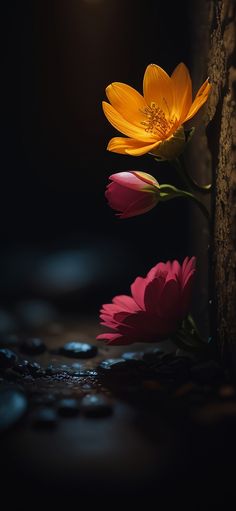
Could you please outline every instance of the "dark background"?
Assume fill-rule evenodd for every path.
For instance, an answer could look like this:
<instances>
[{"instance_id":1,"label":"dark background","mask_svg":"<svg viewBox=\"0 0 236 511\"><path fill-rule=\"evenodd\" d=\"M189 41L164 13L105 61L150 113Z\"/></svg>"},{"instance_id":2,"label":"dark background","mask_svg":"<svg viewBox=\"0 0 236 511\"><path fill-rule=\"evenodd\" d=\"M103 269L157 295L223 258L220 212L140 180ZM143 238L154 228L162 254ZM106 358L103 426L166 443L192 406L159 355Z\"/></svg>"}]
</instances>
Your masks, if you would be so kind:
<instances>
[{"instance_id":1,"label":"dark background","mask_svg":"<svg viewBox=\"0 0 236 511\"><path fill-rule=\"evenodd\" d=\"M1 67L4 90L2 101L5 110L2 121L1 180L1 263L0 267L2 315L5 322L7 310L17 311L21 321L31 300L40 300L42 306L49 302L68 312L98 311L101 303L110 300L113 294L128 292L130 283L139 274L145 274L151 266L162 260L184 257L191 254L188 230L188 205L180 200L161 205L143 216L123 221L116 218L114 212L107 206L104 194L108 176L116 171L137 169L151 173L161 182L179 184L172 168L166 163L159 165L148 156L136 157L118 155L105 151L109 139L117 134L102 113L101 103L105 96L105 87L113 81L125 82L141 91L143 74L148 63L158 63L170 73L179 62L183 61L191 68L191 23L187 1L176 2L121 0L35 0L22 2L7 2L2 11L3 53Z\"/></svg>"}]
</instances>

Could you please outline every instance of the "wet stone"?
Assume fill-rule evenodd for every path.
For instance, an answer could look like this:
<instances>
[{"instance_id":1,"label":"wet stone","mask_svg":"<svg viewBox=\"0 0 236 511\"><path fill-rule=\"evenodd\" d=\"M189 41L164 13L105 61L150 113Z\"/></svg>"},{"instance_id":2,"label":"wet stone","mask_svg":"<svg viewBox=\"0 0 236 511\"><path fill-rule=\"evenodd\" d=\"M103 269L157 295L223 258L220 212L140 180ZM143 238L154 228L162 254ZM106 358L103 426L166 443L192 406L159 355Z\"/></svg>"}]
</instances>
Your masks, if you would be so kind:
<instances>
[{"instance_id":1,"label":"wet stone","mask_svg":"<svg viewBox=\"0 0 236 511\"><path fill-rule=\"evenodd\" d=\"M104 373L108 373L112 372L113 373L117 373L125 371L127 371L127 361L122 358L118 358L116 359L107 359L103 361L99 364L98 369L102 371Z\"/></svg>"},{"instance_id":2,"label":"wet stone","mask_svg":"<svg viewBox=\"0 0 236 511\"><path fill-rule=\"evenodd\" d=\"M15 365L14 370L14 371L20 374L25 375L29 374L29 364L28 360L22 360L17 364Z\"/></svg>"},{"instance_id":3,"label":"wet stone","mask_svg":"<svg viewBox=\"0 0 236 511\"><path fill-rule=\"evenodd\" d=\"M64 346L59 349L59 353L65 356L73 358L83 358L83 359L95 357L96 356L98 351L97 347L88 343L86 343L75 341L69 341L71 342L67 342Z\"/></svg>"},{"instance_id":4,"label":"wet stone","mask_svg":"<svg viewBox=\"0 0 236 511\"><path fill-rule=\"evenodd\" d=\"M46 374L43 368L36 362L29 362L29 364L28 365L30 374L35 378L39 378L44 376Z\"/></svg>"},{"instance_id":5,"label":"wet stone","mask_svg":"<svg viewBox=\"0 0 236 511\"><path fill-rule=\"evenodd\" d=\"M77 400L78 399L68 398L64 398L59 401L57 406L58 408L58 412L61 416L66 417L73 417L79 414L79 404Z\"/></svg>"},{"instance_id":6,"label":"wet stone","mask_svg":"<svg viewBox=\"0 0 236 511\"><path fill-rule=\"evenodd\" d=\"M122 354L122 358L127 361L132 360L138 361L143 360L144 352L127 352Z\"/></svg>"},{"instance_id":7,"label":"wet stone","mask_svg":"<svg viewBox=\"0 0 236 511\"><path fill-rule=\"evenodd\" d=\"M46 429L52 429L56 426L58 421L58 417L57 413L54 409L49 407L44 407L46 408L42 408L35 412L32 419L32 423L35 428Z\"/></svg>"},{"instance_id":8,"label":"wet stone","mask_svg":"<svg viewBox=\"0 0 236 511\"><path fill-rule=\"evenodd\" d=\"M71 367L65 364L56 365L50 364L49 364L45 370L45 371L47 375L52 376L60 375L64 374L68 376L73 376L75 372Z\"/></svg>"},{"instance_id":9,"label":"wet stone","mask_svg":"<svg viewBox=\"0 0 236 511\"><path fill-rule=\"evenodd\" d=\"M74 371L81 371L83 368L83 364L79 363L72 363L71 365L71 369Z\"/></svg>"},{"instance_id":10,"label":"wet stone","mask_svg":"<svg viewBox=\"0 0 236 511\"><path fill-rule=\"evenodd\" d=\"M111 415L113 410L112 405L109 399L105 396L101 394L93 394L85 396L82 400L81 399L80 409L83 414L87 417L105 417Z\"/></svg>"},{"instance_id":11,"label":"wet stone","mask_svg":"<svg viewBox=\"0 0 236 511\"><path fill-rule=\"evenodd\" d=\"M24 415L27 409L27 400L24 394L18 390L12 389L5 389L0 392L0 431L4 431L15 425Z\"/></svg>"},{"instance_id":12,"label":"wet stone","mask_svg":"<svg viewBox=\"0 0 236 511\"><path fill-rule=\"evenodd\" d=\"M93 379L98 377L98 372L95 370L83 370L79 371L73 372L72 376L76 378L91 378Z\"/></svg>"},{"instance_id":13,"label":"wet stone","mask_svg":"<svg viewBox=\"0 0 236 511\"><path fill-rule=\"evenodd\" d=\"M2 348L1 350L0 348L0 369L5 369L12 368L15 364L17 360L17 355L12 351L6 348Z\"/></svg>"},{"instance_id":14,"label":"wet stone","mask_svg":"<svg viewBox=\"0 0 236 511\"><path fill-rule=\"evenodd\" d=\"M31 355L35 355L44 353L46 351L46 347L43 341L39 338L28 338L30 339L25 339L25 340L21 342L20 347L21 352L24 353Z\"/></svg>"}]
</instances>

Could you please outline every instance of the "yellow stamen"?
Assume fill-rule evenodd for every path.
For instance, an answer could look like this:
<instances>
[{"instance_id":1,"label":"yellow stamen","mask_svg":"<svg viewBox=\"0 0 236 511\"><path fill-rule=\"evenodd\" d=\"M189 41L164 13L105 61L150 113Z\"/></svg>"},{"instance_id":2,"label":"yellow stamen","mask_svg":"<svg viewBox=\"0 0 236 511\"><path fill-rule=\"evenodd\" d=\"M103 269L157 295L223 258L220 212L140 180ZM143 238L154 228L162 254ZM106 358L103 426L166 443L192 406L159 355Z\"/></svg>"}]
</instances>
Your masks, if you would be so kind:
<instances>
[{"instance_id":1,"label":"yellow stamen","mask_svg":"<svg viewBox=\"0 0 236 511\"><path fill-rule=\"evenodd\" d=\"M174 120L172 119L167 120L165 114L163 110L157 106L155 102L151 102L151 105L142 110L146 117L146 120L140 122L145 127L145 131L152 134L156 134L161 137L165 137L170 130L174 123Z\"/></svg>"}]
</instances>

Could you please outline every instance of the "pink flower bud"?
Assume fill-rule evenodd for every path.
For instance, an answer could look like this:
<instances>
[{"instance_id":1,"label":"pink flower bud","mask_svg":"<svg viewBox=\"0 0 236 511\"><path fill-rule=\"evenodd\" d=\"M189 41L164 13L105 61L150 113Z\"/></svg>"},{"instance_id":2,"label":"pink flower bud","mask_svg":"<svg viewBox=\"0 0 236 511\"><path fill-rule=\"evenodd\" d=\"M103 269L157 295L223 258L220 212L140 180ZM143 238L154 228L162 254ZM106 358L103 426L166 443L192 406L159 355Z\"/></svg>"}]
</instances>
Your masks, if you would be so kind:
<instances>
[{"instance_id":1,"label":"pink flower bud","mask_svg":"<svg viewBox=\"0 0 236 511\"><path fill-rule=\"evenodd\" d=\"M154 177L144 172L136 171L129 171L127 172L120 172L112 175L108 178L112 181L107 187L105 195L111 208L119 212L118 215L121 218L126 218L142 214L150 210L159 202L160 190L159 184Z\"/></svg>"},{"instance_id":2,"label":"pink flower bud","mask_svg":"<svg viewBox=\"0 0 236 511\"><path fill-rule=\"evenodd\" d=\"M181 323L186 317L189 311L192 293L192 288L195 271L196 260L195 257L190 258L186 257L181 266L178 261L163 263L159 263L150 270L146 277L137 277L131 286L131 296L123 295L114 297L112 303L103 305L100 315L101 324L113 331L101 334L96 338L103 339L109 344L116 345L123 345L138 342L156 342L164 340L176 332Z\"/></svg>"}]
</instances>

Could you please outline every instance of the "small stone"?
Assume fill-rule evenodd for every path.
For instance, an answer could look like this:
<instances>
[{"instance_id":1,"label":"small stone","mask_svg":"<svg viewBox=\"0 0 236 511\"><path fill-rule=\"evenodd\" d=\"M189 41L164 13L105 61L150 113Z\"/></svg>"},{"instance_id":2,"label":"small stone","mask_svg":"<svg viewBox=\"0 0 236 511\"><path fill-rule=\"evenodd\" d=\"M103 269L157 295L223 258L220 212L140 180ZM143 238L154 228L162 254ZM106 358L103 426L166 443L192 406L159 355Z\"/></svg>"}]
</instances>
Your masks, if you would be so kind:
<instances>
[{"instance_id":1,"label":"small stone","mask_svg":"<svg viewBox=\"0 0 236 511\"><path fill-rule=\"evenodd\" d=\"M14 366L14 371L21 374L25 375L29 374L30 370L29 371L29 366L30 364L28 360L21 360L19 363Z\"/></svg>"},{"instance_id":2,"label":"small stone","mask_svg":"<svg viewBox=\"0 0 236 511\"><path fill-rule=\"evenodd\" d=\"M29 364L28 365L30 374L35 378L39 378L44 376L46 374L44 369L36 362L29 362Z\"/></svg>"},{"instance_id":3,"label":"small stone","mask_svg":"<svg viewBox=\"0 0 236 511\"><path fill-rule=\"evenodd\" d=\"M65 356L75 358L91 358L96 356L98 351L97 347L88 343L86 343L75 341L71 341L66 343L63 347L59 349L59 353Z\"/></svg>"},{"instance_id":4,"label":"small stone","mask_svg":"<svg viewBox=\"0 0 236 511\"><path fill-rule=\"evenodd\" d=\"M6 348L2 348L1 350L0 348L0 369L5 369L12 368L15 364L17 360L17 355L12 351Z\"/></svg>"},{"instance_id":5,"label":"small stone","mask_svg":"<svg viewBox=\"0 0 236 511\"><path fill-rule=\"evenodd\" d=\"M61 399L58 403L58 412L61 416L66 417L71 417L76 416L79 412L79 405L77 400L72 398L63 398L65 399Z\"/></svg>"},{"instance_id":6,"label":"small stone","mask_svg":"<svg viewBox=\"0 0 236 511\"><path fill-rule=\"evenodd\" d=\"M36 372L42 369L40 365L41 364L39 364L36 362L29 362L29 368L32 373Z\"/></svg>"},{"instance_id":7,"label":"small stone","mask_svg":"<svg viewBox=\"0 0 236 511\"><path fill-rule=\"evenodd\" d=\"M43 341L39 338L30 338L21 342L20 347L21 352L31 355L41 354L45 352L46 348L46 347Z\"/></svg>"},{"instance_id":8,"label":"small stone","mask_svg":"<svg viewBox=\"0 0 236 511\"><path fill-rule=\"evenodd\" d=\"M22 418L25 413L27 409L27 401L25 395L21 392L17 390L13 389L5 389L0 392L0 431L4 431L8 429L14 425Z\"/></svg>"},{"instance_id":9,"label":"small stone","mask_svg":"<svg viewBox=\"0 0 236 511\"><path fill-rule=\"evenodd\" d=\"M49 364L45 370L46 374L50 376L62 375L63 374L69 376L69 375L73 376L75 371L71 370L71 367L65 364L57 365Z\"/></svg>"},{"instance_id":10,"label":"small stone","mask_svg":"<svg viewBox=\"0 0 236 511\"><path fill-rule=\"evenodd\" d=\"M125 360L133 360L138 361L143 360L144 352L126 352L122 354L122 358Z\"/></svg>"},{"instance_id":11,"label":"small stone","mask_svg":"<svg viewBox=\"0 0 236 511\"><path fill-rule=\"evenodd\" d=\"M104 372L110 372L114 373L117 372L122 372L127 370L127 362L122 358L118 358L116 359L108 359L104 360L99 364L98 368Z\"/></svg>"},{"instance_id":12,"label":"small stone","mask_svg":"<svg viewBox=\"0 0 236 511\"><path fill-rule=\"evenodd\" d=\"M45 371L46 375L51 376L59 375L63 373L64 372L61 368L60 366L55 366L51 364L50 364L46 367Z\"/></svg>"},{"instance_id":13,"label":"small stone","mask_svg":"<svg viewBox=\"0 0 236 511\"><path fill-rule=\"evenodd\" d=\"M74 371L79 371L83 370L83 364L79 363L75 363L71 364L71 369Z\"/></svg>"},{"instance_id":14,"label":"small stone","mask_svg":"<svg viewBox=\"0 0 236 511\"><path fill-rule=\"evenodd\" d=\"M80 408L83 414L87 417L103 417L111 415L113 410L112 409L112 405L110 401L107 397L101 394L92 394L90 395L86 395L81 401Z\"/></svg>"},{"instance_id":15,"label":"small stone","mask_svg":"<svg viewBox=\"0 0 236 511\"><path fill-rule=\"evenodd\" d=\"M34 413L32 421L34 427L38 428L47 429L51 429L56 427L58 421L58 417L57 412L52 408L47 407L40 409Z\"/></svg>"}]
</instances>

